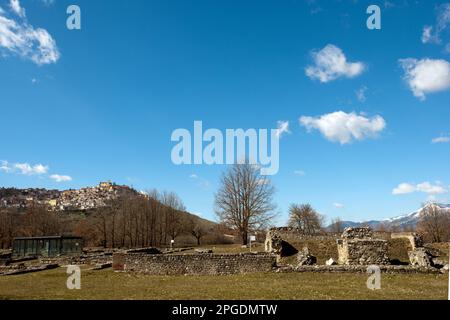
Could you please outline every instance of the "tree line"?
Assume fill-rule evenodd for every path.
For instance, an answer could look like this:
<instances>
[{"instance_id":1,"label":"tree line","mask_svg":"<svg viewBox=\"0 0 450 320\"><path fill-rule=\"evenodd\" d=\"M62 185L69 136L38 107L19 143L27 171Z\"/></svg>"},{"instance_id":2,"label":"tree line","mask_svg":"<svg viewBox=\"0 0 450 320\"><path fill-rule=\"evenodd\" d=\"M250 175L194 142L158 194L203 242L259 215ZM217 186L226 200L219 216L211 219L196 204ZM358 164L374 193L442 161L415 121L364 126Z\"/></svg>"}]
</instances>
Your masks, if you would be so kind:
<instances>
[{"instance_id":1,"label":"tree line","mask_svg":"<svg viewBox=\"0 0 450 320\"><path fill-rule=\"evenodd\" d=\"M149 192L147 196L135 195L108 202L106 206L82 213L76 212L49 211L45 206L34 204L28 207L23 211L17 209L5 208L0 210L0 248L9 248L14 237L27 237L48 236L69 234L83 237L86 246L114 248L161 247L168 246L173 239L176 244L193 245L199 245L203 243L224 243L228 241L223 235L225 232L223 227L187 213L181 199L174 192L159 192L155 190Z\"/></svg>"}]
</instances>

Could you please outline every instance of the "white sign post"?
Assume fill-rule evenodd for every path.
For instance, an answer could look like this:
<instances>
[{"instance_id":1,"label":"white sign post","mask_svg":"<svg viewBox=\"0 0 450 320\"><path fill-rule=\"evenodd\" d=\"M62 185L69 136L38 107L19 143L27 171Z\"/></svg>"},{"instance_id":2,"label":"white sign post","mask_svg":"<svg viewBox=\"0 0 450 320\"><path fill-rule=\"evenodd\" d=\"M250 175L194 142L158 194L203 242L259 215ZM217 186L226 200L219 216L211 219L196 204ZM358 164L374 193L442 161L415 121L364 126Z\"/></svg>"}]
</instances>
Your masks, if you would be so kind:
<instances>
[{"instance_id":1,"label":"white sign post","mask_svg":"<svg viewBox=\"0 0 450 320\"><path fill-rule=\"evenodd\" d=\"M256 236L252 235L250 237L250 252L252 252L252 241L256 241Z\"/></svg>"}]
</instances>

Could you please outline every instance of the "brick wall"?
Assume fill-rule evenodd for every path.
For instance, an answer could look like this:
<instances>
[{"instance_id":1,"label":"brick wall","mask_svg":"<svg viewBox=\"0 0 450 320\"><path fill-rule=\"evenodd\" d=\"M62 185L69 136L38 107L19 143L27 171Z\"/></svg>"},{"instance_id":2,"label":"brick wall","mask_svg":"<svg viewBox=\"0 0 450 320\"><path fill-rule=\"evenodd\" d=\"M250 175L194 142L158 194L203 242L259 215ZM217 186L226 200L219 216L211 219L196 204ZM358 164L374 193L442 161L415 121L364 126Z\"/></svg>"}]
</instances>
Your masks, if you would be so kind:
<instances>
[{"instance_id":1,"label":"brick wall","mask_svg":"<svg viewBox=\"0 0 450 320\"><path fill-rule=\"evenodd\" d=\"M155 275L217 275L240 274L259 272L267 272L272 270L276 263L276 256L269 254L229 254L225 255L211 254L159 254L153 255L137 253L115 253L113 256L113 269L116 271L132 271Z\"/></svg>"}]
</instances>

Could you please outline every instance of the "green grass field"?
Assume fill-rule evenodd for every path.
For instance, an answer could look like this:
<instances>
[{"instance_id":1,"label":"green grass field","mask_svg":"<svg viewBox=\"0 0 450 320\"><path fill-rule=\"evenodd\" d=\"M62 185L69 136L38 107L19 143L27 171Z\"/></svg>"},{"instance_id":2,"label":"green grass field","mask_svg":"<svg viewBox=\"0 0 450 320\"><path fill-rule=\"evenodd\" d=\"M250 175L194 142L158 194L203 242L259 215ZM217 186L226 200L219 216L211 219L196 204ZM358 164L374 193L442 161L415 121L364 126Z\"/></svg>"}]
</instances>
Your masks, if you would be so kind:
<instances>
[{"instance_id":1,"label":"green grass field","mask_svg":"<svg viewBox=\"0 0 450 320\"><path fill-rule=\"evenodd\" d=\"M361 274L271 273L264 273L245 275L221 276L154 276L114 272L110 269L95 271L83 269L82 274L82 290L67 290L66 285L67 276L65 267L52 270L15 276L0 276L0 299L113 299L117 300L132 299L198 299L202 300L217 299L229 299L233 300L244 299L400 299L447 299L447 291L448 275L382 275L381 290L372 291L366 288L367 275Z\"/></svg>"}]
</instances>

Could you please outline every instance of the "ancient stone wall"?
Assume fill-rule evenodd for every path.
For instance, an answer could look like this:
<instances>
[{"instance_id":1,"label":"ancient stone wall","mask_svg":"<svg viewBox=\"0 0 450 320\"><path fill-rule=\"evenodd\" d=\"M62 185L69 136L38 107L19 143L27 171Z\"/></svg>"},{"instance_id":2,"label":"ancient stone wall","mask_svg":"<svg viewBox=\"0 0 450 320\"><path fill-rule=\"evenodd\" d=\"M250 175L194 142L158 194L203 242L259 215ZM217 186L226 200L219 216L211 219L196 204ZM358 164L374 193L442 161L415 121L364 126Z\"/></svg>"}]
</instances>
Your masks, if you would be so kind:
<instances>
[{"instance_id":1,"label":"ancient stone wall","mask_svg":"<svg viewBox=\"0 0 450 320\"><path fill-rule=\"evenodd\" d=\"M411 232L399 232L397 233L392 233L391 236L392 239L405 238L409 240L411 244L412 250L414 250L417 248L422 247L424 243L423 239L419 234Z\"/></svg>"},{"instance_id":2,"label":"ancient stone wall","mask_svg":"<svg viewBox=\"0 0 450 320\"><path fill-rule=\"evenodd\" d=\"M341 238L342 234L340 233L333 233L329 232L316 235L305 235L301 233L298 229L289 227L281 227L277 228L273 228L268 231L266 235L266 251L268 252L272 251L270 249L268 240L272 238L275 234L283 240L287 242L292 243L308 241L318 241L335 240ZM391 239L391 233L387 232L379 231L373 231L368 228L351 228L352 230L359 229L363 229L365 230L356 231L360 233L355 235L353 230L349 236L354 237L370 236L368 237L372 238L377 239L387 240Z\"/></svg>"},{"instance_id":3,"label":"ancient stone wall","mask_svg":"<svg viewBox=\"0 0 450 320\"><path fill-rule=\"evenodd\" d=\"M42 257L40 260L41 263L46 264L73 265L95 265L111 263L112 261L112 254L94 254L90 255L72 256L50 257Z\"/></svg>"},{"instance_id":4,"label":"ancient stone wall","mask_svg":"<svg viewBox=\"0 0 450 320\"><path fill-rule=\"evenodd\" d=\"M345 229L341 237L342 239L337 240L338 253L339 257L338 262L342 265L372 265L370 264L382 265L389 264L388 251L388 243L386 240L378 239L373 239L373 233L371 229L367 227L359 228L352 228L350 227Z\"/></svg>"},{"instance_id":5,"label":"ancient stone wall","mask_svg":"<svg viewBox=\"0 0 450 320\"><path fill-rule=\"evenodd\" d=\"M355 228L349 227L344 230L341 236L341 238L346 239L369 239L373 237L373 230L367 227L361 227Z\"/></svg>"},{"instance_id":6,"label":"ancient stone wall","mask_svg":"<svg viewBox=\"0 0 450 320\"><path fill-rule=\"evenodd\" d=\"M221 255L213 254L159 254L153 255L138 253L115 253L113 256L113 269L116 271L132 271L155 275L218 275L241 274L257 272L267 272L272 270L276 263L276 256L269 254L225 254Z\"/></svg>"},{"instance_id":7,"label":"ancient stone wall","mask_svg":"<svg viewBox=\"0 0 450 320\"><path fill-rule=\"evenodd\" d=\"M283 240L290 243L294 243L309 240L323 241L328 240L334 240L340 237L340 234L334 233L326 233L315 235L306 235L302 234L299 230L295 228L285 227L278 228L273 228L268 231L266 235L266 241L276 235L280 237Z\"/></svg>"},{"instance_id":8,"label":"ancient stone wall","mask_svg":"<svg viewBox=\"0 0 450 320\"><path fill-rule=\"evenodd\" d=\"M346 265L370 265L372 264L379 265L389 264L389 259L387 255L388 247L388 243L386 240L370 239L353 239L351 240L342 240L338 242L339 264Z\"/></svg>"}]
</instances>

